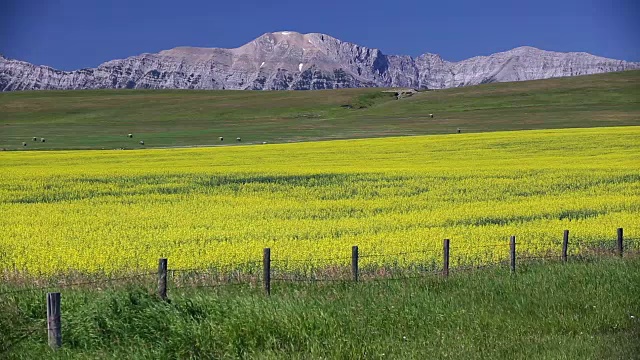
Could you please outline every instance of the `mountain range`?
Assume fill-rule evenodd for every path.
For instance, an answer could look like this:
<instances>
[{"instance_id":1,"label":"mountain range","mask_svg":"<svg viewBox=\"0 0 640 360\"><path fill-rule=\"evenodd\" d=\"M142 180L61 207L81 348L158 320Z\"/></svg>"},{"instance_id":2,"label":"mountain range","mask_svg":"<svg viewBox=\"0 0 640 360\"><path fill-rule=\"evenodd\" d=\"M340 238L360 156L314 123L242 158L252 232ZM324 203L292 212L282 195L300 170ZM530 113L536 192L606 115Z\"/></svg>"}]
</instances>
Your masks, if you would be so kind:
<instances>
[{"instance_id":1,"label":"mountain range","mask_svg":"<svg viewBox=\"0 0 640 360\"><path fill-rule=\"evenodd\" d=\"M108 61L96 67L70 71L62 71L0 56L0 91L66 89L138 88L147 89L226 89L249 90L303 90L366 87L397 87L423 89L438 89L498 82L530 80L640 69L640 63L604 58L581 52L553 52L525 46L487 56L480 56L456 62L446 61L436 54L427 53L416 57L401 55L387 55L378 49L364 47L320 33L301 34L290 31L267 33L240 47L232 49L212 48L180 47L155 53L146 53L128 58Z\"/></svg>"}]
</instances>

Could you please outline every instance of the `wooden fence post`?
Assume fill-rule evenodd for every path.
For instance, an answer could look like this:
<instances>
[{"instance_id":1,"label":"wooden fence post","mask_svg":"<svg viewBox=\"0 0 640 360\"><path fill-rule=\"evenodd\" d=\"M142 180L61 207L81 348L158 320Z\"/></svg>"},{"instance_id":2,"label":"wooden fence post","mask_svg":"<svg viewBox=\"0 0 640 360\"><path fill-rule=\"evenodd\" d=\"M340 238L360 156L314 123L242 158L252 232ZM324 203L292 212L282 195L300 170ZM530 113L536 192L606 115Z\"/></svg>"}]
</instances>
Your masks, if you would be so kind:
<instances>
[{"instance_id":1,"label":"wooden fence post","mask_svg":"<svg viewBox=\"0 0 640 360\"><path fill-rule=\"evenodd\" d=\"M157 292L159 297L163 300L167 300L167 283L168 261L166 258L160 258L158 265L158 285Z\"/></svg>"},{"instance_id":2,"label":"wooden fence post","mask_svg":"<svg viewBox=\"0 0 640 360\"><path fill-rule=\"evenodd\" d=\"M569 230L564 230L562 248L562 260L563 262L567 262L568 258L568 248L569 234Z\"/></svg>"},{"instance_id":3,"label":"wooden fence post","mask_svg":"<svg viewBox=\"0 0 640 360\"><path fill-rule=\"evenodd\" d=\"M515 274L516 264L516 237L511 235L510 240L510 264L511 272Z\"/></svg>"},{"instance_id":4,"label":"wooden fence post","mask_svg":"<svg viewBox=\"0 0 640 360\"><path fill-rule=\"evenodd\" d=\"M56 350L62 346L61 321L60 293L47 293L47 320L48 342L49 346L53 349Z\"/></svg>"},{"instance_id":5,"label":"wooden fence post","mask_svg":"<svg viewBox=\"0 0 640 360\"><path fill-rule=\"evenodd\" d=\"M444 239L443 244L443 275L448 277L449 275L449 269L450 249L450 239Z\"/></svg>"},{"instance_id":6,"label":"wooden fence post","mask_svg":"<svg viewBox=\"0 0 640 360\"><path fill-rule=\"evenodd\" d=\"M617 249L618 255L619 257L623 257L623 252L624 248L623 243L623 228L618 228L617 231Z\"/></svg>"},{"instance_id":7,"label":"wooden fence post","mask_svg":"<svg viewBox=\"0 0 640 360\"><path fill-rule=\"evenodd\" d=\"M352 255L351 260L352 260L351 264L353 279L356 282L358 282L359 272L358 262L359 260L359 255L358 246L352 246Z\"/></svg>"},{"instance_id":8,"label":"wooden fence post","mask_svg":"<svg viewBox=\"0 0 640 360\"><path fill-rule=\"evenodd\" d=\"M263 275L264 287L266 295L270 296L271 282L271 265L270 248L264 248L263 253Z\"/></svg>"}]
</instances>

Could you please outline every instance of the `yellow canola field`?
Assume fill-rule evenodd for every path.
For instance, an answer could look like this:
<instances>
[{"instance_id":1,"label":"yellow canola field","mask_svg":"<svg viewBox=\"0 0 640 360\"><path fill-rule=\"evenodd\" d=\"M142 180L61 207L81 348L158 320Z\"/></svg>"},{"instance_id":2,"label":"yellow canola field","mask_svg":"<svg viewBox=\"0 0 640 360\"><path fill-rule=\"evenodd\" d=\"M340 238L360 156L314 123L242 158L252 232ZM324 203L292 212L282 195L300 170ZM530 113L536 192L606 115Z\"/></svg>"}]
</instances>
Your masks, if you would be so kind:
<instances>
[{"instance_id":1,"label":"yellow canola field","mask_svg":"<svg viewBox=\"0 0 640 360\"><path fill-rule=\"evenodd\" d=\"M452 265L476 261L496 261L508 258L508 237L516 234L521 254L559 253L562 230L570 229L572 241L614 241L616 228L623 227L627 238L640 238L640 127L603 128L486 133L206 148L117 151L0 152L0 271L48 275L70 272L93 273L130 273L155 269L159 257L168 257L171 268L235 268L245 261L261 260L263 247L271 247L275 267L290 269L348 264L352 245L359 245L364 266L392 263L403 265L441 260L442 239L451 238ZM389 256L365 257L375 253Z\"/></svg>"}]
</instances>

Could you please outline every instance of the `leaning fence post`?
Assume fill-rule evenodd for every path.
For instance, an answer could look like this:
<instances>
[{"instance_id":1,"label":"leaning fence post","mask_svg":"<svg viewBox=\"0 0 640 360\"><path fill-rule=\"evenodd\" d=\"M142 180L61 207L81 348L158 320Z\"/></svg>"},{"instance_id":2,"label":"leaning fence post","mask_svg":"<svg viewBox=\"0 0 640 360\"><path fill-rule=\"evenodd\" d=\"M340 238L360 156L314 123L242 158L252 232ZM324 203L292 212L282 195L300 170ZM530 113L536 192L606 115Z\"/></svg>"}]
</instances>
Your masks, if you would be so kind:
<instances>
[{"instance_id":1,"label":"leaning fence post","mask_svg":"<svg viewBox=\"0 0 640 360\"><path fill-rule=\"evenodd\" d=\"M351 264L353 279L356 282L358 282L359 272L358 262L359 260L359 255L358 246L352 246L352 262Z\"/></svg>"},{"instance_id":2,"label":"leaning fence post","mask_svg":"<svg viewBox=\"0 0 640 360\"><path fill-rule=\"evenodd\" d=\"M270 295L271 272L271 267L270 248L264 248L263 253L263 274L264 288L266 295Z\"/></svg>"},{"instance_id":3,"label":"leaning fence post","mask_svg":"<svg viewBox=\"0 0 640 360\"><path fill-rule=\"evenodd\" d=\"M449 276L449 269L450 249L450 239L444 239L443 246L443 275L445 276Z\"/></svg>"},{"instance_id":4,"label":"leaning fence post","mask_svg":"<svg viewBox=\"0 0 640 360\"><path fill-rule=\"evenodd\" d=\"M157 291L158 295L162 300L166 300L167 296L167 283L168 261L166 258L160 258L158 265L158 287Z\"/></svg>"},{"instance_id":5,"label":"leaning fence post","mask_svg":"<svg viewBox=\"0 0 640 360\"><path fill-rule=\"evenodd\" d=\"M55 350L62 346L61 323L60 293L47 293L47 321L48 343L51 348Z\"/></svg>"},{"instance_id":6,"label":"leaning fence post","mask_svg":"<svg viewBox=\"0 0 640 360\"><path fill-rule=\"evenodd\" d=\"M618 255L619 257L623 257L623 249L624 251L623 242L623 228L618 228L617 231L617 249Z\"/></svg>"},{"instance_id":7,"label":"leaning fence post","mask_svg":"<svg viewBox=\"0 0 640 360\"><path fill-rule=\"evenodd\" d=\"M516 237L511 235L510 240L510 264L511 272L515 274L516 262Z\"/></svg>"},{"instance_id":8,"label":"leaning fence post","mask_svg":"<svg viewBox=\"0 0 640 360\"><path fill-rule=\"evenodd\" d=\"M564 230L562 248L562 260L563 262L567 262L568 258L568 248L569 234L569 230Z\"/></svg>"}]
</instances>

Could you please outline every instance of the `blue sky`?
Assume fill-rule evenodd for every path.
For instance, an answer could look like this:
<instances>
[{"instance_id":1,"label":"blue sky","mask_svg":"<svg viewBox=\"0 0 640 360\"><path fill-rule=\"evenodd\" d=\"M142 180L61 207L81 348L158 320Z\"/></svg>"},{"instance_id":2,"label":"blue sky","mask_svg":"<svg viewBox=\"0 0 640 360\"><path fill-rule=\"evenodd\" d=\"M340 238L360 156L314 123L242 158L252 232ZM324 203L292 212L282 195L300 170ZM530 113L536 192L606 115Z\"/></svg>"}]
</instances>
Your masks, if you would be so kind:
<instances>
[{"instance_id":1,"label":"blue sky","mask_svg":"<svg viewBox=\"0 0 640 360\"><path fill-rule=\"evenodd\" d=\"M224 47L237 47L266 32L286 30L325 33L346 41L380 49L387 54L403 54L415 56L426 52L437 53L452 61L479 55L486 55L524 45L558 51L583 51L602 56L640 62L640 0L540 0L536 1L458 0L421 1L417 0L321 1L273 1L125 0L96 1L90 0L3 0L0 15L0 53L5 56L66 70L97 66L104 61L181 46Z\"/></svg>"}]
</instances>

